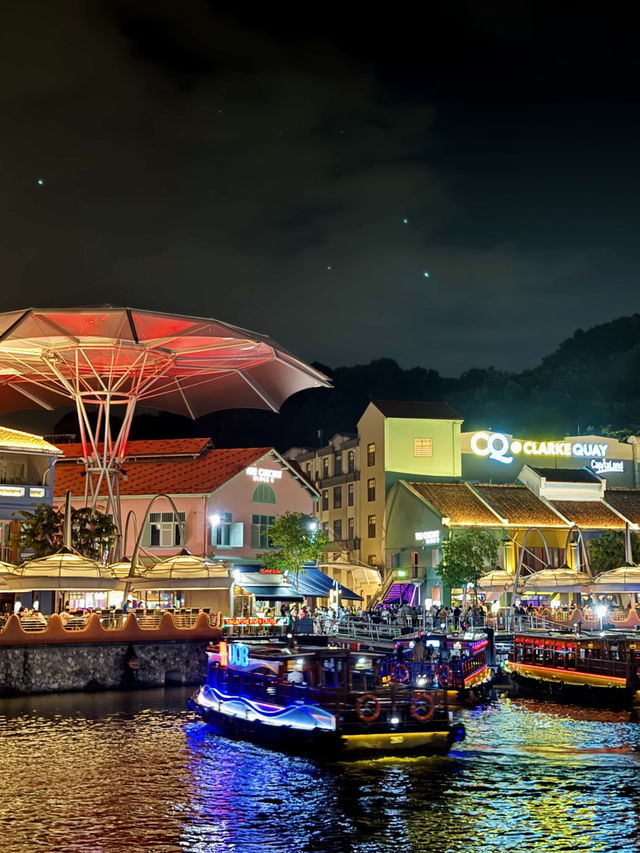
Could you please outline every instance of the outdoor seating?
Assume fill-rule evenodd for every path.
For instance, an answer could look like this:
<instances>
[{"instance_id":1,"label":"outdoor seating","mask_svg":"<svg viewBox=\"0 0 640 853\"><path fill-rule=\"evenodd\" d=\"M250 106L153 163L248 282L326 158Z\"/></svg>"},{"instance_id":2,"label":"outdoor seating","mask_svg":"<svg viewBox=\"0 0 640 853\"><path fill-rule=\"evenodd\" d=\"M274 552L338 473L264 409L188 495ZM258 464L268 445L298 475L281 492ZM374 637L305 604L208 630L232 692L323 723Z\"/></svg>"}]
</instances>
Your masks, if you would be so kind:
<instances>
[{"instance_id":1,"label":"outdoor seating","mask_svg":"<svg viewBox=\"0 0 640 853\"><path fill-rule=\"evenodd\" d=\"M33 618L25 617L21 619L21 623L22 630L27 631L41 631L45 630L47 626L46 622L38 618Z\"/></svg>"}]
</instances>

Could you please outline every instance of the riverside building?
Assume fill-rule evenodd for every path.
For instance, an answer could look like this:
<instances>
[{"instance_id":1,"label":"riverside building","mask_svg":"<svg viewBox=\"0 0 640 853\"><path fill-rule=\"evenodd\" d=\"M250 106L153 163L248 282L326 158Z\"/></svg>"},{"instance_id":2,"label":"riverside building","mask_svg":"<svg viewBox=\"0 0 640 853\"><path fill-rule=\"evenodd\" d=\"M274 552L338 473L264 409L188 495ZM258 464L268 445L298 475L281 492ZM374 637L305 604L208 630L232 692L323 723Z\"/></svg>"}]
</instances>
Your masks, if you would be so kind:
<instances>
[{"instance_id":1,"label":"riverside building","mask_svg":"<svg viewBox=\"0 0 640 853\"><path fill-rule=\"evenodd\" d=\"M580 558L575 542L565 549L569 532L577 525L586 540L610 530L637 529L640 524L640 502L637 437L632 436L625 442L598 435L553 437L543 440L486 430L462 432L463 418L445 403L371 401L359 421L357 435L336 434L326 446L313 450L292 449L285 456L296 460L322 494L317 509L318 520L333 541L326 560L339 580L354 566L370 566L379 570L384 587L413 600L448 600L435 567L440 563L442 542L456 529L481 528L500 539L498 566L512 572L519 559L525 532L534 526L543 531L554 565L575 564ZM535 570L547 566L543 538L531 533L522 561Z\"/></svg>"}]
</instances>

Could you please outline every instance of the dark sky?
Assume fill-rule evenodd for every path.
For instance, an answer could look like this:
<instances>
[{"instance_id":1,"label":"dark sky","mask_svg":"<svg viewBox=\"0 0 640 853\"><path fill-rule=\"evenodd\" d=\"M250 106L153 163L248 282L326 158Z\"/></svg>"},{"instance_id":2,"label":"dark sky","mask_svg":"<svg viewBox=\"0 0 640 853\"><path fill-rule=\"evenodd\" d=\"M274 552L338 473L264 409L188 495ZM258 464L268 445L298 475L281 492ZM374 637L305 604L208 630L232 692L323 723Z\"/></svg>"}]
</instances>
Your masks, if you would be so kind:
<instances>
[{"instance_id":1,"label":"dark sky","mask_svg":"<svg viewBox=\"0 0 640 853\"><path fill-rule=\"evenodd\" d=\"M259 4L117 0L23 0L3 7L0 59L1 270L0 309L112 303L214 317L270 334L301 357L336 367L389 355L405 367L419 365L452 375L475 365L517 369L534 365L575 330L638 311L639 67L636 28L624 4L543 3L538 0L373 6L361 4Z\"/></svg>"}]
</instances>

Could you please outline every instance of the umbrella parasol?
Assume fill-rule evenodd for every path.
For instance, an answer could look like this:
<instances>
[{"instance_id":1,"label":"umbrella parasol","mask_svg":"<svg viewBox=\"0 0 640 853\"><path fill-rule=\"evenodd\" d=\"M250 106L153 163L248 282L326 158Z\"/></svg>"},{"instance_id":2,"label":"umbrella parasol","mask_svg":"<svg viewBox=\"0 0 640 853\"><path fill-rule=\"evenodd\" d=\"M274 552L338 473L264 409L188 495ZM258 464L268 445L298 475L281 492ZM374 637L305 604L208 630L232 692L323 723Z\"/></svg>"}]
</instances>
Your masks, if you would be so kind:
<instances>
[{"instance_id":1,"label":"umbrella parasol","mask_svg":"<svg viewBox=\"0 0 640 853\"><path fill-rule=\"evenodd\" d=\"M158 590L183 589L230 589L234 580L224 563L193 555L184 548L179 554L161 561L146 571L140 578L130 579L131 585L137 590L147 589Z\"/></svg>"},{"instance_id":2,"label":"umbrella parasol","mask_svg":"<svg viewBox=\"0 0 640 853\"><path fill-rule=\"evenodd\" d=\"M68 548L64 547L53 554L25 561L11 574L10 585L21 590L113 590L121 588L121 582L112 576L108 568Z\"/></svg>"},{"instance_id":3,"label":"umbrella parasol","mask_svg":"<svg viewBox=\"0 0 640 853\"><path fill-rule=\"evenodd\" d=\"M118 477L135 408L138 403L195 418L212 411L235 408L261 408L276 411L287 397L306 388L329 386L326 376L293 356L267 336L215 320L111 306L94 308L30 309L0 314L0 413L30 407L53 408L71 403L76 406L86 469L85 504L94 506L104 484L118 527L120 523ZM111 435L110 417L115 406L123 410L122 424L116 436ZM88 406L98 408L97 422L94 427L88 416Z\"/></svg>"},{"instance_id":4,"label":"umbrella parasol","mask_svg":"<svg viewBox=\"0 0 640 853\"><path fill-rule=\"evenodd\" d=\"M548 567L543 570L531 574L526 577L522 586L523 595L544 592L550 593L557 592L588 592L588 587L594 580L589 574L571 569L565 566L558 568Z\"/></svg>"}]
</instances>

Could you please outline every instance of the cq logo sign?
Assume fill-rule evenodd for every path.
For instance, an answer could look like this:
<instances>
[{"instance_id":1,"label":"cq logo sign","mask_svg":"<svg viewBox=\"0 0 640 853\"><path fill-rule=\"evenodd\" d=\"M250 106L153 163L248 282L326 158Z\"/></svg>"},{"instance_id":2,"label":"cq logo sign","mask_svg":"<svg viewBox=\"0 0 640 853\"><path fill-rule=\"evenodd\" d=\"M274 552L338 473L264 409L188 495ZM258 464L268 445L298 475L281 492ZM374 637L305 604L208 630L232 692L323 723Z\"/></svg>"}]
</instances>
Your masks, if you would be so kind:
<instances>
[{"instance_id":1,"label":"cq logo sign","mask_svg":"<svg viewBox=\"0 0 640 853\"><path fill-rule=\"evenodd\" d=\"M473 435L471 439L471 449L474 454L481 456L489 456L489 458L504 464L509 464L513 461L513 457L506 455L509 451L510 447L510 442L506 435L499 433L478 432Z\"/></svg>"}]
</instances>

